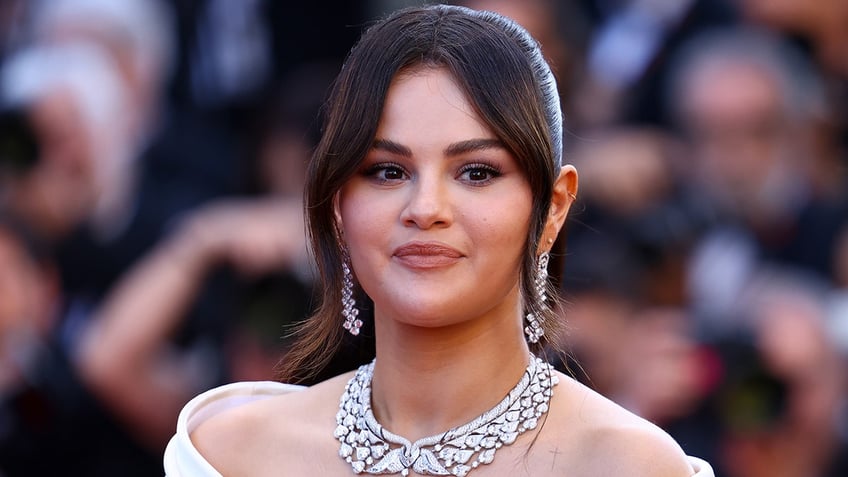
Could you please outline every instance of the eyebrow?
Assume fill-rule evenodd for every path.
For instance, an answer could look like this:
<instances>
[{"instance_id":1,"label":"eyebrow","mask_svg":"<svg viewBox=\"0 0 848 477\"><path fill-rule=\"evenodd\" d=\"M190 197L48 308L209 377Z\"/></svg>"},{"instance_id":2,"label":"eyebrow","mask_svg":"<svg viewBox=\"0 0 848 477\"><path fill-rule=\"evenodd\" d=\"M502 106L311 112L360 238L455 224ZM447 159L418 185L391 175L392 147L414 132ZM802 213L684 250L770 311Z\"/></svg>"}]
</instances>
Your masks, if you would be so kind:
<instances>
[{"instance_id":1,"label":"eyebrow","mask_svg":"<svg viewBox=\"0 0 848 477\"><path fill-rule=\"evenodd\" d=\"M466 153L480 150L497 148L501 149L505 149L505 147L501 141L497 139L482 138L480 139L473 139L450 144L445 150L445 154L448 156L454 156Z\"/></svg>"},{"instance_id":2,"label":"eyebrow","mask_svg":"<svg viewBox=\"0 0 848 477\"><path fill-rule=\"evenodd\" d=\"M490 149L494 148L505 149L504 145L499 139L483 138L462 141L450 144L444 151L444 154L448 156L455 156L470 152L486 149ZM405 157L412 157L412 151L408 147L393 141L385 139L375 139L372 145L372 149L382 150L387 152Z\"/></svg>"},{"instance_id":3,"label":"eyebrow","mask_svg":"<svg viewBox=\"0 0 848 477\"><path fill-rule=\"evenodd\" d=\"M382 139L375 139L372 145L372 149L380 150L405 157L412 157L412 152L409 148L405 146L390 140Z\"/></svg>"}]
</instances>

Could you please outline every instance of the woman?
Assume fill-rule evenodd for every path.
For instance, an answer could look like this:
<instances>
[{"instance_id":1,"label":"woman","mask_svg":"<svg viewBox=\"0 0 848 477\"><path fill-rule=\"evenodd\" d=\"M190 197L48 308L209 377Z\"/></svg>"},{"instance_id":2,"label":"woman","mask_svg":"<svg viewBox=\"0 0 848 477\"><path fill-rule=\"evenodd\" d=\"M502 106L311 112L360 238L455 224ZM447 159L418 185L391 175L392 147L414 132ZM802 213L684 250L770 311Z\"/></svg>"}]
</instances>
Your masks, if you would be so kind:
<instances>
[{"instance_id":1,"label":"woman","mask_svg":"<svg viewBox=\"0 0 848 477\"><path fill-rule=\"evenodd\" d=\"M639 476L712 475L705 463L687 458L678 445L662 431L559 373L530 353L545 344L545 330L556 322L552 305L546 305L548 255L577 190L577 174L572 166L561 166L561 117L554 79L536 44L523 29L504 17L457 7L433 6L401 11L370 28L350 54L331 95L324 134L311 163L306 193L309 231L324 285L323 305L302 331L300 343L284 358L282 381L297 381L317 373L337 347L343 328L357 336L362 325L358 309L372 310L377 359L370 364L307 388L275 383L239 383L203 394L187 405L165 458L167 475L338 475L365 474Z\"/></svg>"}]
</instances>

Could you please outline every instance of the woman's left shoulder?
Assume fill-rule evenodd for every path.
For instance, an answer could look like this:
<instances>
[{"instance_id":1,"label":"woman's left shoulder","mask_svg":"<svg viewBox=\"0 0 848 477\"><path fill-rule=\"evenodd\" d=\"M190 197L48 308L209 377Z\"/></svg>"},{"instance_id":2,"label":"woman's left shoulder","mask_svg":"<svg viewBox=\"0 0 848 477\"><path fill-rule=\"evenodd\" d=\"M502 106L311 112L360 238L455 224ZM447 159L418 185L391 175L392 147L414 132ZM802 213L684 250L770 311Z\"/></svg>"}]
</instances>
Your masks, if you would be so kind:
<instances>
[{"instance_id":1,"label":"woman's left shoulder","mask_svg":"<svg viewBox=\"0 0 848 477\"><path fill-rule=\"evenodd\" d=\"M571 378L561 374L560 383L555 391L546 428L552 429L551 438L569 445L570 449L575 449L574 458L579 468L586 470L580 475L618 475L664 477L689 477L695 473L692 463L680 446L669 434L654 424L642 418Z\"/></svg>"}]
</instances>

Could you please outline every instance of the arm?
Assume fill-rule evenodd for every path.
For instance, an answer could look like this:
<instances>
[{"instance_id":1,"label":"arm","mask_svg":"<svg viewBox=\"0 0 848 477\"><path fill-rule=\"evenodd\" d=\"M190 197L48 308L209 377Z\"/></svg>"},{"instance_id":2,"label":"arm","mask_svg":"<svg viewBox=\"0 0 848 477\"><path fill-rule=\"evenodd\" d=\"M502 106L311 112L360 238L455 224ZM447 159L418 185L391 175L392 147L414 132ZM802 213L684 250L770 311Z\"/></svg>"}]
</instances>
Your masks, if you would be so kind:
<instances>
[{"instance_id":1,"label":"arm","mask_svg":"<svg viewBox=\"0 0 848 477\"><path fill-rule=\"evenodd\" d=\"M82 377L96 395L141 439L158 450L173 432L177 414L186 401L199 390L197 367L169 347L169 339L195 298L209 271L225 262L248 274L260 274L306 259L305 245L300 204L274 201L224 203L204 208L187 219L173 234L128 272L106 299L86 331L79 350L77 364Z\"/></svg>"}]
</instances>

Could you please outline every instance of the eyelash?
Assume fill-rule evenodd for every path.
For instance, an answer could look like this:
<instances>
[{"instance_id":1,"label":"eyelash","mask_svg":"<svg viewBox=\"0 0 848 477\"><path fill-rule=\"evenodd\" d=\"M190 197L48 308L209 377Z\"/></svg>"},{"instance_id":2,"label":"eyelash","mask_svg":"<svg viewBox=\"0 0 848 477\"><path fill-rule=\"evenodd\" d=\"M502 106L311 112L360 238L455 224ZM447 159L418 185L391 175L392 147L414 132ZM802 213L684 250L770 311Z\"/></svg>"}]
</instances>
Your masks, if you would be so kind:
<instances>
[{"instance_id":1,"label":"eyelash","mask_svg":"<svg viewBox=\"0 0 848 477\"><path fill-rule=\"evenodd\" d=\"M474 163L463 166L459 171L461 176L473 171L482 171L489 176L483 180L470 180L468 181L474 185L486 185L496 178L502 175L501 170L497 167L489 164L481 163Z\"/></svg>"},{"instance_id":2,"label":"eyelash","mask_svg":"<svg viewBox=\"0 0 848 477\"><path fill-rule=\"evenodd\" d=\"M366 168L363 173L366 176L374 179L381 183L388 183L398 179L388 179L380 175L388 170L396 170L401 172L405 178L409 176L405 169L399 164L391 162L383 162L374 164Z\"/></svg>"},{"instance_id":3,"label":"eyelash","mask_svg":"<svg viewBox=\"0 0 848 477\"><path fill-rule=\"evenodd\" d=\"M363 171L363 175L367 177L372 178L382 184L390 183L391 182L408 178L409 174L404 167L399 164L392 162L382 162L371 165ZM470 163L462 166L457 173L459 178L471 172L481 171L489 176L486 179L480 180L465 179L464 181L474 186L479 186L486 185L496 178L502 175L500 168L491 164L481 163ZM398 171L404 176L401 178L387 178L383 175L389 170Z\"/></svg>"}]
</instances>

